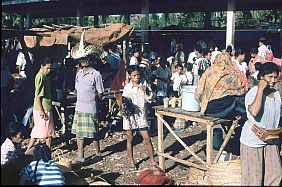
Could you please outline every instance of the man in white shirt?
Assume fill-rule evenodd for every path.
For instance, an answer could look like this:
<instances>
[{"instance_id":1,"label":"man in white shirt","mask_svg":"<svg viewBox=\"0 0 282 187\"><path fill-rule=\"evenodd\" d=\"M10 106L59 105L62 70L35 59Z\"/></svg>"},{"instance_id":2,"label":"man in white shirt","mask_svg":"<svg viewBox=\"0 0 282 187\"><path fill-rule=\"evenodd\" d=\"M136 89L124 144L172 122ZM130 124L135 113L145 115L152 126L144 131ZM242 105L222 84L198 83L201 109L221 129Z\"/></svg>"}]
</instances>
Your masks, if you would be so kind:
<instances>
[{"instance_id":1,"label":"man in white shirt","mask_svg":"<svg viewBox=\"0 0 282 187\"><path fill-rule=\"evenodd\" d=\"M196 44L195 43L194 50L194 51L189 54L187 62L190 63L194 64L193 63L193 58L197 58L200 50L201 52L202 50L202 49L200 45Z\"/></svg>"},{"instance_id":2,"label":"man in white shirt","mask_svg":"<svg viewBox=\"0 0 282 187\"><path fill-rule=\"evenodd\" d=\"M17 57L16 65L19 66L19 74L24 78L26 78L25 68L27 63L25 57L24 53L21 51L20 51ZM33 55L29 52L28 52L30 60L30 61L33 65L34 59Z\"/></svg>"}]
</instances>

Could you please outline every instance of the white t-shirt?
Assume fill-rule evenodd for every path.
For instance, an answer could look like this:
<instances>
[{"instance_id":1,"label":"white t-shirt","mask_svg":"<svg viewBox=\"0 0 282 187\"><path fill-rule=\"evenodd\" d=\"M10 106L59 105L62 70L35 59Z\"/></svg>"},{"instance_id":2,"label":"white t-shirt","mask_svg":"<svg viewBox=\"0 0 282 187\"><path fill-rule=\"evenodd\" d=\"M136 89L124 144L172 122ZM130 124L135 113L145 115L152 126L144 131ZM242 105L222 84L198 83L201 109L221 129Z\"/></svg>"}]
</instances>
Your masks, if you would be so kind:
<instances>
[{"instance_id":1,"label":"white t-shirt","mask_svg":"<svg viewBox=\"0 0 282 187\"><path fill-rule=\"evenodd\" d=\"M263 45L259 47L258 50L258 56L262 57L264 60L266 57L266 55L269 51L267 47L265 46L267 45Z\"/></svg>"},{"instance_id":2,"label":"white t-shirt","mask_svg":"<svg viewBox=\"0 0 282 187\"><path fill-rule=\"evenodd\" d=\"M238 60L234 59L234 61L238 67L240 71L244 72L246 75L246 72L248 68L248 66L246 62L242 62L241 65Z\"/></svg>"},{"instance_id":3,"label":"white t-shirt","mask_svg":"<svg viewBox=\"0 0 282 187\"><path fill-rule=\"evenodd\" d=\"M130 65L139 65L138 59L134 56L132 56L130 60Z\"/></svg>"},{"instance_id":4,"label":"white t-shirt","mask_svg":"<svg viewBox=\"0 0 282 187\"><path fill-rule=\"evenodd\" d=\"M20 66L20 73L19 73L22 77L26 77L26 75L24 71L25 71L26 61L25 57L23 53L24 52L19 52L18 56L17 57L16 65ZM29 57L31 62L33 63L34 59L32 54L29 52L28 51Z\"/></svg>"},{"instance_id":5,"label":"white t-shirt","mask_svg":"<svg viewBox=\"0 0 282 187\"><path fill-rule=\"evenodd\" d=\"M192 63L193 63L193 59L194 57L197 58L197 54L196 56L195 51L194 51L189 54L187 62Z\"/></svg>"},{"instance_id":6,"label":"white t-shirt","mask_svg":"<svg viewBox=\"0 0 282 187\"><path fill-rule=\"evenodd\" d=\"M179 74L178 72L174 72L176 73L173 73L171 79L173 82L173 91L180 91L181 89L181 82L187 82L187 79L185 75L183 74Z\"/></svg>"}]
</instances>

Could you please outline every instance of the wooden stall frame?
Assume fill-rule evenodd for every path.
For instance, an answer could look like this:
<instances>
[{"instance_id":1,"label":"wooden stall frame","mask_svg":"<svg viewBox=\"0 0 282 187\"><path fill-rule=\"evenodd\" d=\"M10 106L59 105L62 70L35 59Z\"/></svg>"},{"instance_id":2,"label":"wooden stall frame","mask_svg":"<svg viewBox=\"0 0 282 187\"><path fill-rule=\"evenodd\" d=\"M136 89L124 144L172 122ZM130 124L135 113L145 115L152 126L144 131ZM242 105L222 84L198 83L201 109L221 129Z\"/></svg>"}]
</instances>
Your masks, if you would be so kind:
<instances>
[{"instance_id":1,"label":"wooden stall frame","mask_svg":"<svg viewBox=\"0 0 282 187\"><path fill-rule=\"evenodd\" d=\"M184 112L184 114L181 114L182 109L178 108L165 109L165 112L163 106L154 106L155 114L157 118L158 130L158 146L159 166L165 171L165 158L171 159L177 162L193 167L203 170L207 170L209 166L212 162L212 150L213 150L212 146L213 138L212 134L213 130L213 126L223 124L221 123L231 122L230 120L215 118L208 117L203 115L198 112ZM163 116L169 116L183 119L205 124L207 128L206 149L206 162L202 159L196 154L192 148L185 144L172 129L168 123L163 119ZM164 153L164 141L163 126L165 126L169 131L183 147L197 159L202 165L198 164L185 160L173 157L166 153ZM224 139L224 141L220 148L218 153L216 157L213 162L216 163L221 154L234 131L235 127L236 128L241 117L237 116L233 121L227 134ZM173 112L171 109L177 110L177 112Z\"/></svg>"}]
</instances>

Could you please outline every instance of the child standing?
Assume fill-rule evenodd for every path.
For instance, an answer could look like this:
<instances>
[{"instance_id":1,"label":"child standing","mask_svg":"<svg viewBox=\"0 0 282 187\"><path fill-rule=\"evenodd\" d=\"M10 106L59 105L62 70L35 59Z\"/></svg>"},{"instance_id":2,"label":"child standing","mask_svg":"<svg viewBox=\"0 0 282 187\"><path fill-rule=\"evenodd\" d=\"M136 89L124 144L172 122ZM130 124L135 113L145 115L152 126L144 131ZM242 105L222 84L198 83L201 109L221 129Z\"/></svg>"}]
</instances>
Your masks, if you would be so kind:
<instances>
[{"instance_id":1,"label":"child standing","mask_svg":"<svg viewBox=\"0 0 282 187\"><path fill-rule=\"evenodd\" d=\"M55 134L54 128L54 124L52 112L51 89L51 83L50 79L48 75L50 72L52 64L49 58L47 57L41 62L41 67L35 78L35 96L33 108L34 126L31 132L31 137L26 153L28 153L33 146L36 138L42 138L46 139L46 143L49 148L51 148L51 139Z\"/></svg>"},{"instance_id":2,"label":"child standing","mask_svg":"<svg viewBox=\"0 0 282 187\"><path fill-rule=\"evenodd\" d=\"M171 80L173 83L173 91L172 96L176 96L176 97L180 96L180 92L183 85L186 84L187 80L186 76L183 73L183 65L179 63L176 66L176 72L172 74Z\"/></svg>"},{"instance_id":3,"label":"child standing","mask_svg":"<svg viewBox=\"0 0 282 187\"><path fill-rule=\"evenodd\" d=\"M187 79L185 75L184 73L183 75L183 68L182 64L177 64L176 67L176 72L172 74L171 81L172 79L173 85L173 89L172 96L175 97L179 97L181 93L182 86L187 83ZM173 125L175 130L173 131L178 132L183 132L184 130L185 124L185 120L178 118L177 117Z\"/></svg>"},{"instance_id":4,"label":"child standing","mask_svg":"<svg viewBox=\"0 0 282 187\"><path fill-rule=\"evenodd\" d=\"M155 96L151 89L147 84L146 81L140 79L140 72L137 66L131 66L128 70L130 81L124 88L122 96L131 99L134 106L134 118L137 123L131 123L123 116L123 128L127 133L127 149L129 160L130 168L137 169L137 167L133 157L133 147L132 142L133 136L132 132L138 130L144 140L149 157L150 165L157 165L156 161L154 160L154 156L153 149L150 137L148 131L147 108L146 103L151 101L150 100Z\"/></svg>"},{"instance_id":5,"label":"child standing","mask_svg":"<svg viewBox=\"0 0 282 187\"><path fill-rule=\"evenodd\" d=\"M187 80L187 85L193 85L193 73L192 72L193 64L189 63L187 63L186 66L186 72L183 74L186 76Z\"/></svg>"}]
</instances>

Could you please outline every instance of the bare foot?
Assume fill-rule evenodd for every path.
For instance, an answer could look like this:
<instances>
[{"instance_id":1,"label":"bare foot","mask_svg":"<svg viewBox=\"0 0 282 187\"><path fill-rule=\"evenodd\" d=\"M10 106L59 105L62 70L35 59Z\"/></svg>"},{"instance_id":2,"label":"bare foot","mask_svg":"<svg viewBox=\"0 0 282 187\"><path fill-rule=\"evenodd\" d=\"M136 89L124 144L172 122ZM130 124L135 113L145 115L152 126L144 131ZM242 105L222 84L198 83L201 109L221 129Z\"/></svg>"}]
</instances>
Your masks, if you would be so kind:
<instances>
[{"instance_id":1,"label":"bare foot","mask_svg":"<svg viewBox=\"0 0 282 187\"><path fill-rule=\"evenodd\" d=\"M150 166L158 166L158 163L157 162L153 160L153 161L150 162Z\"/></svg>"}]
</instances>

